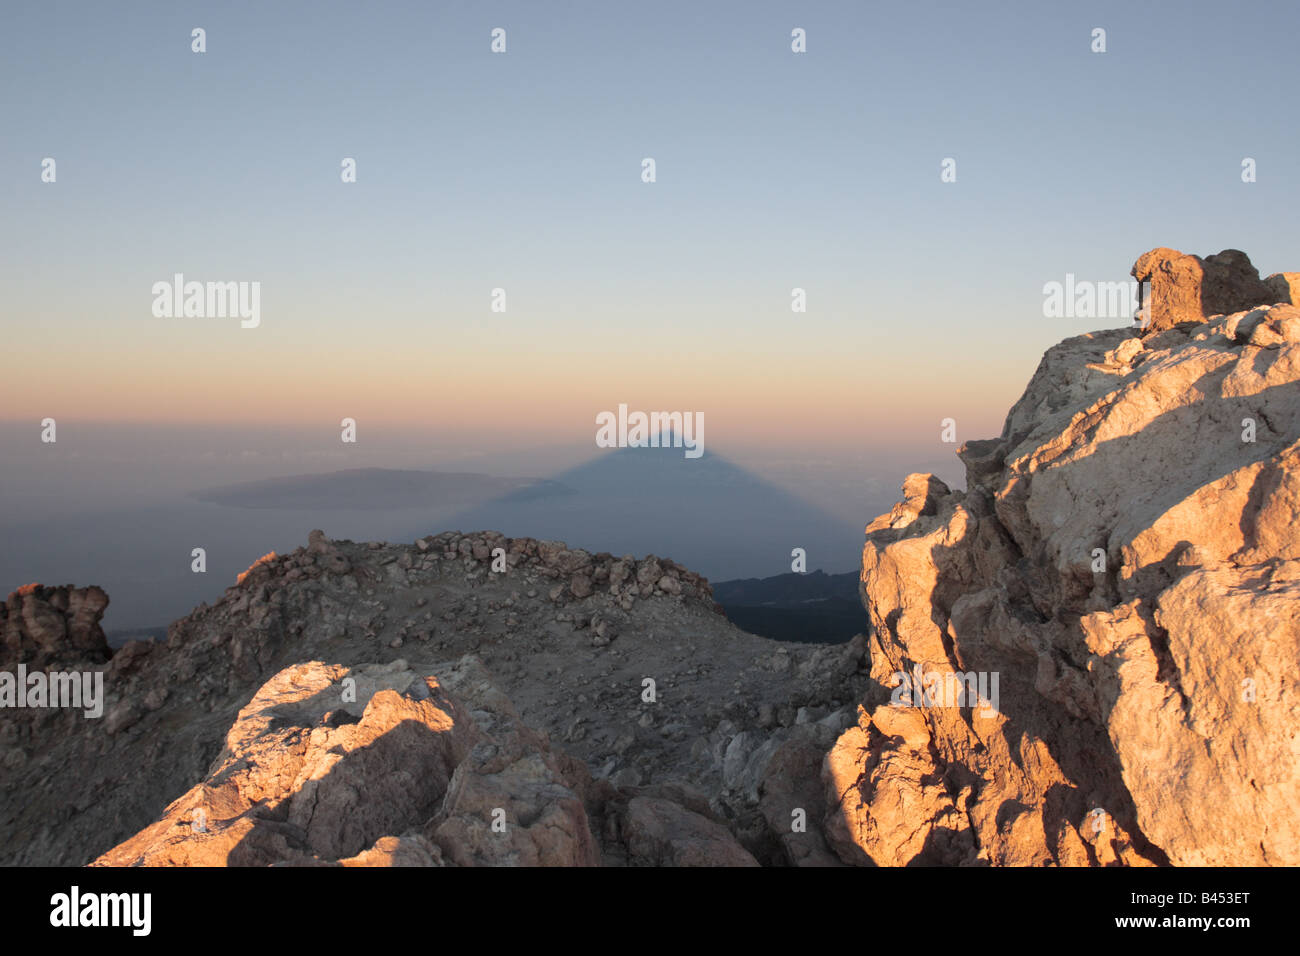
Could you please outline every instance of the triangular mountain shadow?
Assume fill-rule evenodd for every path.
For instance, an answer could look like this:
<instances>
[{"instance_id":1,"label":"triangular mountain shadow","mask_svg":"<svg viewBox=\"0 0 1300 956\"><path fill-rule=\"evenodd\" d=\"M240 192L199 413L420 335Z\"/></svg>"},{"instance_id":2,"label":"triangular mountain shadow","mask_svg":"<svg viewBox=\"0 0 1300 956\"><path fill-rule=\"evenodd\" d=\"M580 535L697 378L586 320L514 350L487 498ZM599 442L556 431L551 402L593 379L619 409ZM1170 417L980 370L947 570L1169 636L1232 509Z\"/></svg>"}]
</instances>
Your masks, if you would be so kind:
<instances>
[{"instance_id":1,"label":"triangular mountain shadow","mask_svg":"<svg viewBox=\"0 0 1300 956\"><path fill-rule=\"evenodd\" d=\"M665 556L715 580L790 572L792 548L804 548L809 569L850 570L860 561L863 538L862 525L838 519L718 455L706 452L699 458L686 459L683 447L626 448L604 452L592 460L551 478L574 493L544 498L514 492L459 512L441 527L418 530L417 536L443 530L498 530L509 536L562 540L572 547L621 554Z\"/></svg>"}]
</instances>

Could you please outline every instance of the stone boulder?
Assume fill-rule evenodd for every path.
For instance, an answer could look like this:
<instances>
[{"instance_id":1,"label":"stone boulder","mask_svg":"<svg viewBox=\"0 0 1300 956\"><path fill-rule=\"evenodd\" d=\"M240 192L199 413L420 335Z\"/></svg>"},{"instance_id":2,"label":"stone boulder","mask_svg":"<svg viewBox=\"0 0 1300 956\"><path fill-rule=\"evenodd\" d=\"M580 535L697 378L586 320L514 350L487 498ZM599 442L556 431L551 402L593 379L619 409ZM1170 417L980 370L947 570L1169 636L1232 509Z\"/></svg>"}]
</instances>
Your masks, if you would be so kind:
<instances>
[{"instance_id":1,"label":"stone boulder","mask_svg":"<svg viewBox=\"0 0 1300 956\"><path fill-rule=\"evenodd\" d=\"M459 701L438 678L417 676L403 661L350 668L313 662L286 668L266 683L240 712L205 780L169 805L157 822L95 860L97 866L352 865L589 865L598 859L581 800L567 782L563 762L525 725L472 657L447 666L448 681L466 696Z\"/></svg>"},{"instance_id":2,"label":"stone boulder","mask_svg":"<svg viewBox=\"0 0 1300 956\"><path fill-rule=\"evenodd\" d=\"M1271 298L1274 303L1288 303L1293 305L1300 306L1300 272L1286 272L1272 274L1264 280L1271 290Z\"/></svg>"},{"instance_id":3,"label":"stone boulder","mask_svg":"<svg viewBox=\"0 0 1300 956\"><path fill-rule=\"evenodd\" d=\"M621 835L627 849L629 865L643 866L728 867L755 867L759 865L756 859L745 850L725 826L668 799L649 796L638 796L631 799L621 820Z\"/></svg>"},{"instance_id":4,"label":"stone boulder","mask_svg":"<svg viewBox=\"0 0 1300 956\"><path fill-rule=\"evenodd\" d=\"M1293 302L1292 287L1286 277L1294 274L1279 274L1263 280L1244 252L1232 248L1203 258L1160 246L1141 255L1132 268L1131 275L1139 281L1150 283L1147 332L1159 332L1185 322L1201 323L1207 317L1247 310L1259 305Z\"/></svg>"},{"instance_id":5,"label":"stone boulder","mask_svg":"<svg viewBox=\"0 0 1300 956\"><path fill-rule=\"evenodd\" d=\"M0 609L0 665L23 664L37 668L56 665L101 664L109 660L112 653L100 624L103 614L109 603L108 595L100 587L48 586L29 584L11 593Z\"/></svg>"}]
</instances>

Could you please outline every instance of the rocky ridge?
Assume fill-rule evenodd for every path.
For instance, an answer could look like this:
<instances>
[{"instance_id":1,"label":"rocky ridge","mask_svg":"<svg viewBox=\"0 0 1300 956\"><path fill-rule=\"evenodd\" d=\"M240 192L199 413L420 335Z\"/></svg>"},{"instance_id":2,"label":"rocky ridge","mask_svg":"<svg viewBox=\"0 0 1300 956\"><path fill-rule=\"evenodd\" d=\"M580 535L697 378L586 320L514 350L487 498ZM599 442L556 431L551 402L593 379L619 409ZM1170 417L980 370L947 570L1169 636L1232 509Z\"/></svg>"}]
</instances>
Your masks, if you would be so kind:
<instances>
[{"instance_id":1,"label":"rocky ridge","mask_svg":"<svg viewBox=\"0 0 1300 956\"><path fill-rule=\"evenodd\" d=\"M785 645L736 630L719 613L704 579L664 558L592 554L555 542L447 532L404 545L335 541L313 531L307 547L259 559L219 601L171 624L166 642L129 642L104 665L86 659L81 667L105 671L106 715L97 722L65 710L10 711L0 726L0 840L6 863L43 864L177 860L290 863L388 859L379 839L423 832L430 801L447 795L440 773L421 772L426 799L401 817L404 831L382 833L365 846L323 844L290 828L299 772L326 759L303 742L321 727L361 734L364 743L321 742L322 752L364 750L394 731L381 713L366 724L366 695L319 712L298 705L269 738L251 732L263 697L285 698L284 686L397 667L403 679L387 688L405 701L381 700L385 712L418 704L416 719L453 744L439 767L471 777L464 741L493 738L503 721L534 759L555 761L592 829L594 851L564 862L630 863L717 860L788 862L783 832L771 832L756 789L777 739L833 740L836 728L852 723L856 700L867 683L861 643L838 646ZM81 607L83 589L65 587L20 595L20 619L48 617L58 606ZM560 862L554 854L486 856L451 841L443 862ZM177 827L199 807L228 840L177 841ZM262 781L230 781L231 767L275 764L283 793ZM361 814L389 820L389 810L367 798L392 791L378 782L358 789ZM493 707L478 707L485 693L454 677L468 667L496 689ZM397 857L424 860L431 850L412 836ZM448 697L430 706L416 684ZM401 768L377 763L370 772L383 779Z\"/></svg>"}]
</instances>

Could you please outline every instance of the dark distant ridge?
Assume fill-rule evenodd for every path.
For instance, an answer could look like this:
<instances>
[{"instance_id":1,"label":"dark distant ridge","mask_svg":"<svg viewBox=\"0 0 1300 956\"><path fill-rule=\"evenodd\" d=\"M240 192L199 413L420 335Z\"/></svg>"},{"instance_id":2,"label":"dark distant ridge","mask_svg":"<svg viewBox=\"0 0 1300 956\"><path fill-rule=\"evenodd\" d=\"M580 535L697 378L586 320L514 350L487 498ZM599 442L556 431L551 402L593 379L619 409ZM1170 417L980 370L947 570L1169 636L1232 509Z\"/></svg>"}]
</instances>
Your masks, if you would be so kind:
<instances>
[{"instance_id":1,"label":"dark distant ridge","mask_svg":"<svg viewBox=\"0 0 1300 956\"><path fill-rule=\"evenodd\" d=\"M766 578L749 578L713 583L714 599L722 606L729 620L747 632L775 639L808 643L841 643L866 630L866 615L858 595L858 572L831 574L817 570L807 573L788 573Z\"/></svg>"},{"instance_id":2,"label":"dark distant ridge","mask_svg":"<svg viewBox=\"0 0 1300 956\"><path fill-rule=\"evenodd\" d=\"M738 579L715 583L713 587L715 601L725 604L789 606L832 598L843 598L857 603L859 575L855 570L831 575L819 569L805 573L788 573L769 577Z\"/></svg>"}]
</instances>

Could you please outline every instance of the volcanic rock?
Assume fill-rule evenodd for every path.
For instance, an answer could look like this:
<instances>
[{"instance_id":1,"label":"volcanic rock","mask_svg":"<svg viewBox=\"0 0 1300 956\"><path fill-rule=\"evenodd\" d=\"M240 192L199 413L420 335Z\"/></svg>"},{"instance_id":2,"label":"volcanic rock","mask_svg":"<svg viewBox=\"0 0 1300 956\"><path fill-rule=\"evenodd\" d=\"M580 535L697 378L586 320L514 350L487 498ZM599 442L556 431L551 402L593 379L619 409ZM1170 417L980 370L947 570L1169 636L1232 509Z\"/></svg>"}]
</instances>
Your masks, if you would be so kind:
<instances>
[{"instance_id":1,"label":"volcanic rock","mask_svg":"<svg viewBox=\"0 0 1300 956\"><path fill-rule=\"evenodd\" d=\"M872 622L871 675L900 702L877 702L838 740L824 762L828 840L844 862L884 864L1294 865L1300 862L1300 817L1292 803L1300 778L1294 719L1300 700L1294 673L1300 654L1300 557L1293 530L1300 513L1300 370L1294 305L1274 305L1169 329L1137 341L1127 330L1072 337L1049 350L997 439L970 443L959 452L967 467L967 490L949 492L928 476L910 476L906 502L868 527L860 588ZM998 677L999 701L920 700L911 693L913 673Z\"/></svg>"}]
</instances>

